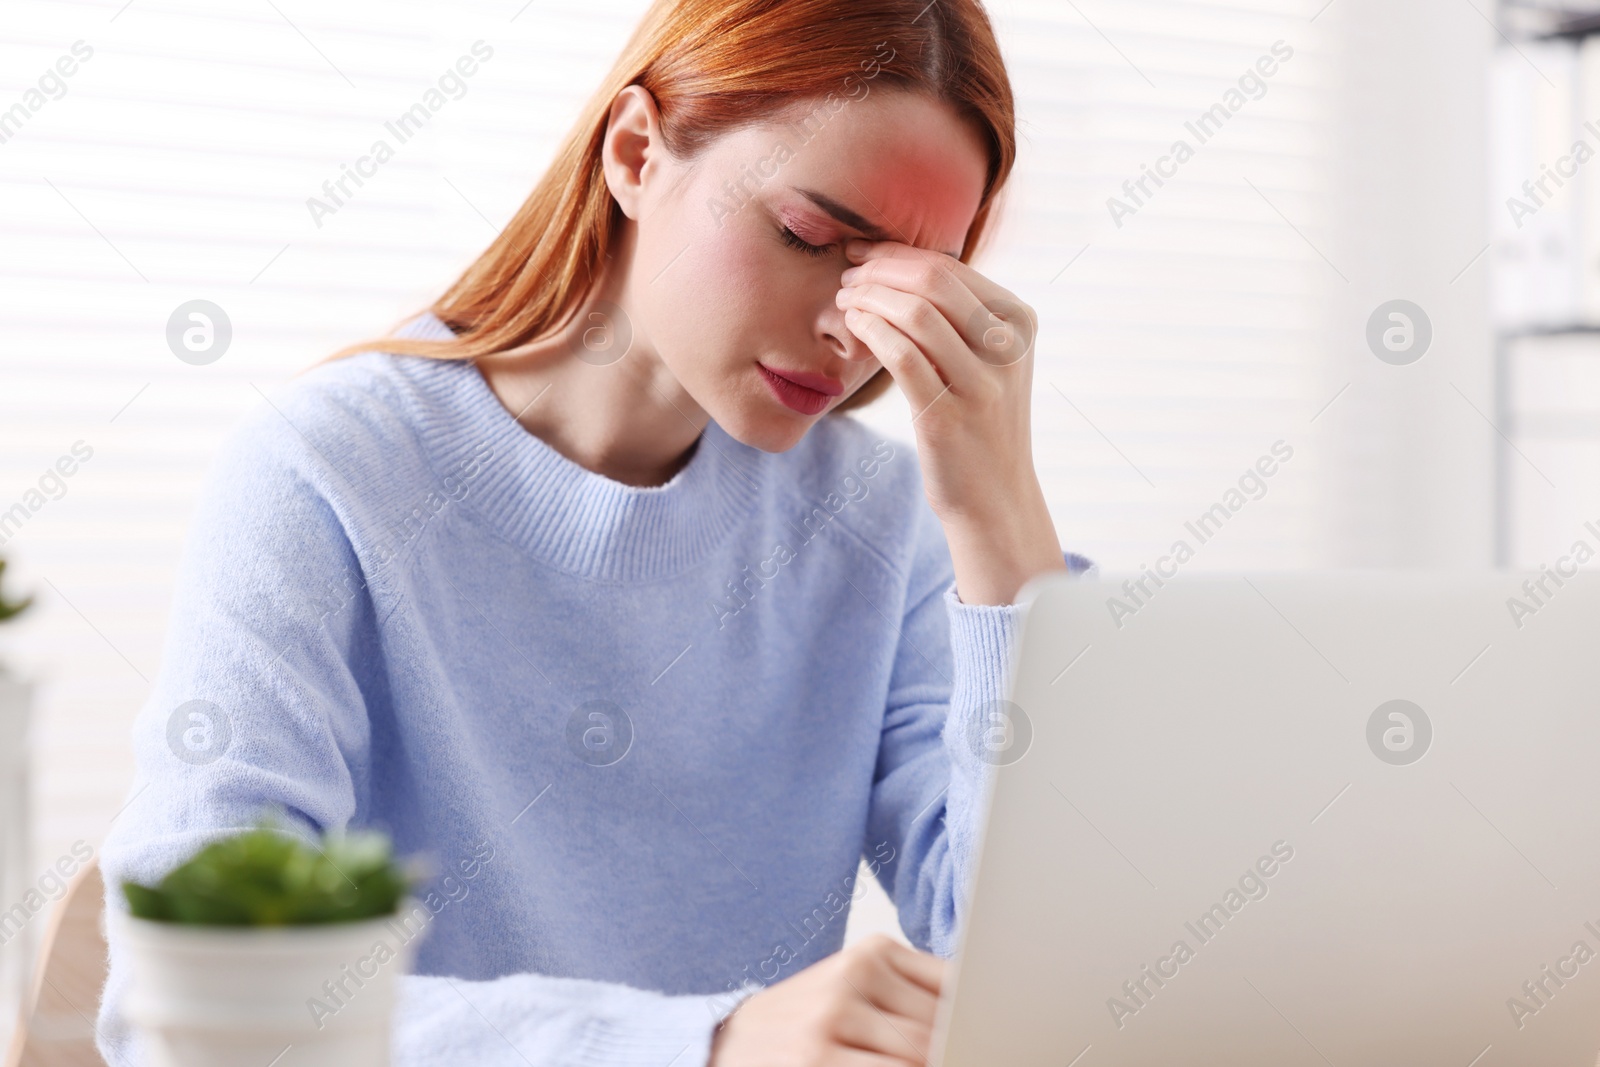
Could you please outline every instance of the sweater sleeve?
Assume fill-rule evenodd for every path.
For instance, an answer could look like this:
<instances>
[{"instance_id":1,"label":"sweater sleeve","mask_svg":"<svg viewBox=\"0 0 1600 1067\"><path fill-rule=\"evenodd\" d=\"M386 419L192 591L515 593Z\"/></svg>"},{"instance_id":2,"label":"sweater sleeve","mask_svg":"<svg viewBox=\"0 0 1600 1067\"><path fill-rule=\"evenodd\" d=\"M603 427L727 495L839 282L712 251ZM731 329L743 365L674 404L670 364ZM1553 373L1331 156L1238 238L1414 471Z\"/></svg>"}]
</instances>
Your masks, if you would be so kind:
<instances>
[{"instance_id":1,"label":"sweater sleeve","mask_svg":"<svg viewBox=\"0 0 1600 1067\"><path fill-rule=\"evenodd\" d=\"M261 420L226 446L209 473L185 544L160 671L134 726L136 777L100 851L108 907L125 911L122 880L155 881L211 839L252 824L265 806L281 808L291 828L308 836L362 825L371 743L368 699L382 699L373 591L385 582L382 565L364 563L346 530L363 528L348 511L359 493L360 465L334 447L313 444L296 430ZM707 1063L714 1028L740 998L667 995L623 985L520 972L482 981L439 975L404 976L395 1016L393 1062L404 1067L457 1063L527 1067L550 1065L681 1067ZM108 932L109 970L97 1018L97 1046L110 1067L142 1067L150 1060L122 1013L131 966L113 925Z\"/></svg>"},{"instance_id":2,"label":"sweater sleeve","mask_svg":"<svg viewBox=\"0 0 1600 1067\"><path fill-rule=\"evenodd\" d=\"M947 547L935 516L924 507L907 603L886 708L868 822L868 844L892 842L893 857L876 868L876 875L895 905L902 929L914 946L948 959L957 951L989 774L998 756L986 746L1006 696L1024 605L969 605L960 600ZM1063 554L1070 574L1093 576L1098 570L1090 560L1071 552Z\"/></svg>"}]
</instances>

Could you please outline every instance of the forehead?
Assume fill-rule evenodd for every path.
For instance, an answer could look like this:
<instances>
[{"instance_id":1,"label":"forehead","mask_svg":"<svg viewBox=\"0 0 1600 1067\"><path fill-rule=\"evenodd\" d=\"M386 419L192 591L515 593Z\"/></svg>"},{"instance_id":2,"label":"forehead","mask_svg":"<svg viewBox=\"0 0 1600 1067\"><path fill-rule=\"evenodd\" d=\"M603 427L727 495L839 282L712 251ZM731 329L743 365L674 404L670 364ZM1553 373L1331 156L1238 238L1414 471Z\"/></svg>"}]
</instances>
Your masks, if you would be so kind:
<instances>
[{"instance_id":1,"label":"forehead","mask_svg":"<svg viewBox=\"0 0 1600 1067\"><path fill-rule=\"evenodd\" d=\"M726 148L750 163L766 158L781 142L789 157L763 185L763 191L783 189L789 201L826 215L822 201L882 230L881 237L937 251L959 252L980 205L988 168L987 146L977 128L944 103L911 93L874 91L858 100L839 95L831 103L820 99L791 109L778 119L730 137Z\"/></svg>"}]
</instances>

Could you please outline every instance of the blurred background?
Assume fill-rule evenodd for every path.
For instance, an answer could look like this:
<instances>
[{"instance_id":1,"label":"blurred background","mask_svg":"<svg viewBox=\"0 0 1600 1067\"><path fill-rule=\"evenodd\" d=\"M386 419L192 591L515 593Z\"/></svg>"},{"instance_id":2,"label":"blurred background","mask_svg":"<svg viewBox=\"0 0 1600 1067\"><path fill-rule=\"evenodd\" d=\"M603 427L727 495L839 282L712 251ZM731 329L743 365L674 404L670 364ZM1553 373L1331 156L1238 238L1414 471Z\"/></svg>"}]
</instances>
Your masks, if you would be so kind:
<instances>
[{"instance_id":1,"label":"blurred background","mask_svg":"<svg viewBox=\"0 0 1600 1067\"><path fill-rule=\"evenodd\" d=\"M1019 95L1022 153L997 237L977 266L1040 312L1033 419L1037 463L1064 545L1117 570L1151 565L1181 538L1197 550L1185 569L1541 566L1600 532L1600 161L1600 53L1589 45L1600 11L1470 0L989 0ZM7 926L4 917L78 840L95 848L124 802L132 771L126 732L159 667L173 572L200 479L221 437L300 369L341 345L376 334L431 302L510 218L647 5L645 0L0 0L0 547L9 597L36 596L31 610L0 626L0 767L8 776L0 800L0 997L11 998L49 909ZM210 301L230 325L225 350L208 363L175 359L168 322L191 301ZM493 54L402 144L388 128L481 40ZM396 151L332 212L309 207L381 137ZM910 443L907 406L894 391L860 416ZM894 921L875 886L851 918L851 937ZM1230 516L1200 545L1186 525L1220 502ZM1260 483L1239 479L1275 447L1292 455ZM0 1041L14 1011L0 1000Z\"/></svg>"}]
</instances>

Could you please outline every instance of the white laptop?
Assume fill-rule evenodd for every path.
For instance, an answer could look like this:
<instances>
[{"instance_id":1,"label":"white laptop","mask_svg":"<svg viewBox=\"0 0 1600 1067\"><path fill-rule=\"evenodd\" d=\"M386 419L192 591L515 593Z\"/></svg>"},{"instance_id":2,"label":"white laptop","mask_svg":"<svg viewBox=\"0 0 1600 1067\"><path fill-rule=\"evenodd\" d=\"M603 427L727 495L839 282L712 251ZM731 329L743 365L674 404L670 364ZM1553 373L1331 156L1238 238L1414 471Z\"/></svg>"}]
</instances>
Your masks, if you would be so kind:
<instances>
[{"instance_id":1,"label":"white laptop","mask_svg":"<svg viewBox=\"0 0 1600 1067\"><path fill-rule=\"evenodd\" d=\"M1600 1056L1600 574L1389 572L1217 575L1169 581L1048 577L1031 582L1011 697L973 737L996 768L962 945L935 1025L937 1067L1300 1067L1591 1067Z\"/></svg>"}]
</instances>

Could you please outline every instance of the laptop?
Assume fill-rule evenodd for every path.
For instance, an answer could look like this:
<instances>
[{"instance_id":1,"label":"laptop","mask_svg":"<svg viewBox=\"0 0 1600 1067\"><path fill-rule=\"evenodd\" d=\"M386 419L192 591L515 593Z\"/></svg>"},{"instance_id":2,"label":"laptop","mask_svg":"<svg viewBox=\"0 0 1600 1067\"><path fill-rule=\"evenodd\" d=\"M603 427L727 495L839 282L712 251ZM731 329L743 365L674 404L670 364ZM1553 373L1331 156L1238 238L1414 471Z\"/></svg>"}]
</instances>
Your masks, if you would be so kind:
<instances>
[{"instance_id":1,"label":"laptop","mask_svg":"<svg viewBox=\"0 0 1600 1067\"><path fill-rule=\"evenodd\" d=\"M1091 579L1053 575L1030 582L1010 696L974 719L971 741L993 766L986 820L959 949L935 1022L936 1067L1256 1067L1591 1067L1600 1054L1600 575L1573 572L1386 572L1221 574L1161 581L1149 573Z\"/></svg>"}]
</instances>

